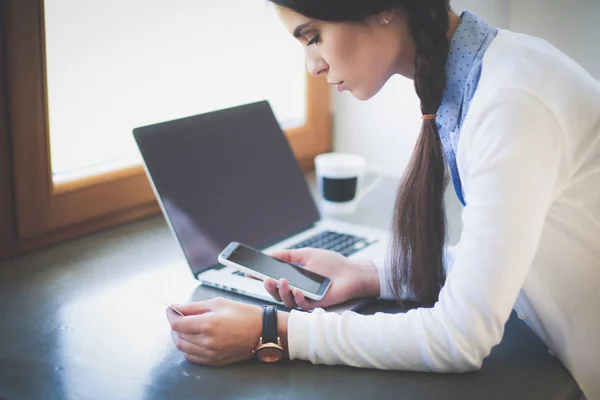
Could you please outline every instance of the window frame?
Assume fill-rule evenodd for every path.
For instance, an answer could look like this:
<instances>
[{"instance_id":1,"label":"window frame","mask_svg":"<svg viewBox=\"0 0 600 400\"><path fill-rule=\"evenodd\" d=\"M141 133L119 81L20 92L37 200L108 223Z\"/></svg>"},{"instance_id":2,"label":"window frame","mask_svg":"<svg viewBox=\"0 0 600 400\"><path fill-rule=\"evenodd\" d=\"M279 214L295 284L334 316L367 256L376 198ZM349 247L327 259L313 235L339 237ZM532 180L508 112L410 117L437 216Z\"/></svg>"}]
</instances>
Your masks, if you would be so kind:
<instances>
[{"instance_id":1,"label":"window frame","mask_svg":"<svg viewBox=\"0 0 600 400\"><path fill-rule=\"evenodd\" d=\"M54 183L52 179L48 117L45 55L44 0L5 0L3 4L3 40L0 46L0 123L0 144L4 149L0 152L3 162L0 177L1 202L6 204L0 215L9 222L0 231L0 258L5 254L15 254L55 242L158 213L160 210L142 164L63 183ZM309 76L306 82L306 120L304 125L284 130L299 164L306 170L312 167L312 161L317 154L331 150L332 134L329 86L324 77L313 78Z\"/></svg>"}]
</instances>

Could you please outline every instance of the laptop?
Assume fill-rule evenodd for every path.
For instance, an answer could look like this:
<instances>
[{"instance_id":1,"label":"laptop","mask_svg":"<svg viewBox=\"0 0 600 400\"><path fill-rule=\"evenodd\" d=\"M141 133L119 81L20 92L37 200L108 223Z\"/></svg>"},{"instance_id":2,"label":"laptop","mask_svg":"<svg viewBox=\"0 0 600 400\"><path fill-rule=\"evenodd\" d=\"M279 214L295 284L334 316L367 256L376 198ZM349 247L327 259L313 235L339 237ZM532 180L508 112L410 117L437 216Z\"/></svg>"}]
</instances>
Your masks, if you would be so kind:
<instances>
[{"instance_id":1,"label":"laptop","mask_svg":"<svg viewBox=\"0 0 600 400\"><path fill-rule=\"evenodd\" d=\"M217 256L230 242L235 241L265 251L309 247L330 249L351 258L371 259L383 255L387 241L387 231L321 217L317 205L289 144L268 102L258 102L137 128L133 132L146 172L164 216L195 278L204 285L278 304L265 290L262 282L245 276L234 269L218 264ZM329 309L338 312L358 309L367 302L363 298Z\"/></svg>"}]
</instances>

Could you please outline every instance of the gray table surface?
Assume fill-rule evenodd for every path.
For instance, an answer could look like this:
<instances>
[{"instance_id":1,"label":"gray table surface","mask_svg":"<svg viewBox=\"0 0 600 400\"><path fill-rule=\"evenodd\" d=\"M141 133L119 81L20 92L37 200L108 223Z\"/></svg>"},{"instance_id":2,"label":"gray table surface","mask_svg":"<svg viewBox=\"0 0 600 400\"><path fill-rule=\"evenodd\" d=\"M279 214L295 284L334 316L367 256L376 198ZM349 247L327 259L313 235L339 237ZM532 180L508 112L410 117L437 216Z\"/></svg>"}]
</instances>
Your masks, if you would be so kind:
<instances>
[{"instance_id":1,"label":"gray table surface","mask_svg":"<svg viewBox=\"0 0 600 400\"><path fill-rule=\"evenodd\" d=\"M346 367L315 366L307 362L294 362L277 365L264 365L253 361L227 367L211 368L188 363L172 344L163 306L149 295L149 290L174 302L207 299L218 296L253 302L246 298L198 285L184 263L162 217L148 219L63 244L0 264L0 399L322 399L359 399L372 397L382 399L579 399L580 393L572 377L525 324L513 315L508 322L502 343L495 347L480 371L463 374L441 374L369 370ZM389 178L365 199L357 213L346 219L387 229L395 192L396 180ZM450 241L456 242L460 233L460 206L449 195ZM366 308L364 314L378 311L403 312L395 303L378 301Z\"/></svg>"}]
</instances>

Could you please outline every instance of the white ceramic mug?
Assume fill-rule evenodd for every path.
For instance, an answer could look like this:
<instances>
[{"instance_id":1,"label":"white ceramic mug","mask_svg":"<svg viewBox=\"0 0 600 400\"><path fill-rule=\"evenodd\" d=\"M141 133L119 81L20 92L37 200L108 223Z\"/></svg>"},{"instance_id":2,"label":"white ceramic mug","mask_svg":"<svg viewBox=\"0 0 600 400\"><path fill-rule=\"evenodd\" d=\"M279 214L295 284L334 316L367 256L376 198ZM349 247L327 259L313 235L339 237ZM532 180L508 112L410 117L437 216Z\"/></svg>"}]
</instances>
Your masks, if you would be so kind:
<instances>
[{"instance_id":1,"label":"white ceramic mug","mask_svg":"<svg viewBox=\"0 0 600 400\"><path fill-rule=\"evenodd\" d=\"M374 166L367 166L367 160L358 155L334 152L321 154L315 158L316 176L321 210L323 214L337 215L354 213L366 194L370 192L382 179L380 167ZM369 173L375 175L372 181L366 186L365 179Z\"/></svg>"}]
</instances>

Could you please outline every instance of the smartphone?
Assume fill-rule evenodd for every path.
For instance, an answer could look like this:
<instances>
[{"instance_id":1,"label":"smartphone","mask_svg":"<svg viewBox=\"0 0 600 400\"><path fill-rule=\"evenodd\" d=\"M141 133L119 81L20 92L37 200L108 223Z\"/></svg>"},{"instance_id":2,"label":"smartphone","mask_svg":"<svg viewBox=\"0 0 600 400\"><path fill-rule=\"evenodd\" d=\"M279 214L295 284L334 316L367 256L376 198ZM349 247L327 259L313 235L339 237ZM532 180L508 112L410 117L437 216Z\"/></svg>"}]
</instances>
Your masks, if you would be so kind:
<instances>
[{"instance_id":1,"label":"smartphone","mask_svg":"<svg viewBox=\"0 0 600 400\"><path fill-rule=\"evenodd\" d=\"M275 280L285 279L289 282L290 286L299 290L303 293L305 297L315 300L321 300L331 285L331 279L307 270L303 268L268 255L258 250L236 242L232 242L219 254L218 261L224 265L229 266L256 278L263 280L267 278L271 278Z\"/></svg>"}]
</instances>

